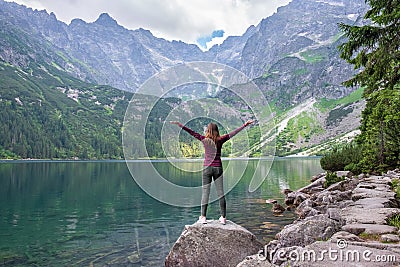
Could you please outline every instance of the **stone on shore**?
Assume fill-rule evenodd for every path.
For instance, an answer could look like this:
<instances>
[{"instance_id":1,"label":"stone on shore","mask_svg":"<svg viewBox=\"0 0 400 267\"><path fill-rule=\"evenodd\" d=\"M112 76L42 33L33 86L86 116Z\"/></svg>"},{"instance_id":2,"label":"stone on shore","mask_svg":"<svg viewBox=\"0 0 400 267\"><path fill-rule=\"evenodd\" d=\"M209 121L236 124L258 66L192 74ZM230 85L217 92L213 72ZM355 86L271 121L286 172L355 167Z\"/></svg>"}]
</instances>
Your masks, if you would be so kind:
<instances>
[{"instance_id":1,"label":"stone on shore","mask_svg":"<svg viewBox=\"0 0 400 267\"><path fill-rule=\"evenodd\" d=\"M386 225L372 224L348 224L346 225L341 228L345 231L358 235L362 233L371 234L380 234L378 235L385 234L395 233L397 232L397 228L393 226Z\"/></svg>"},{"instance_id":2,"label":"stone on shore","mask_svg":"<svg viewBox=\"0 0 400 267\"><path fill-rule=\"evenodd\" d=\"M369 208L363 208L351 206L341 209L341 216L346 224L358 223L365 224L386 224L386 220L394 215L399 213L399 209L395 208L377 208L373 209Z\"/></svg>"},{"instance_id":3,"label":"stone on shore","mask_svg":"<svg viewBox=\"0 0 400 267\"><path fill-rule=\"evenodd\" d=\"M394 192L386 191L375 189L359 188L355 188L357 189L353 190L353 194L352 197L353 201L356 201L360 199L369 198L384 198L393 199L395 198L395 194Z\"/></svg>"},{"instance_id":4,"label":"stone on shore","mask_svg":"<svg viewBox=\"0 0 400 267\"><path fill-rule=\"evenodd\" d=\"M328 215L325 214L321 215L317 215L309 217L296 223L285 226L282 231L277 234L276 237L279 242L282 246L305 246L314 242L321 239L326 240L330 238L334 233L338 232L341 228L341 223L332 219Z\"/></svg>"},{"instance_id":5,"label":"stone on shore","mask_svg":"<svg viewBox=\"0 0 400 267\"><path fill-rule=\"evenodd\" d=\"M346 176L344 180L331 185L327 188L321 188L326 176L321 174L314 177L311 184L293 192L286 194L285 203L293 206L299 218L291 224L286 226L276 235L276 239L268 243L263 251L266 255L266 260L262 260L259 255L250 256L237 266L258 266L262 267L279 266L322 266L326 267L335 266L400 266L400 230L396 227L388 224L391 217L400 213L400 202L392 188L392 178L400 179L400 170L394 170L380 176L376 175L372 176L366 175L353 176L348 172L338 172L337 176ZM328 254L329 250L333 254Z\"/></svg>"},{"instance_id":6,"label":"stone on shore","mask_svg":"<svg viewBox=\"0 0 400 267\"><path fill-rule=\"evenodd\" d=\"M302 248L300 248L290 254L297 260L294 261L288 260L285 266L297 266L318 267L322 266L327 267L336 267L340 266L353 267L351 266L375 267L398 266L400 262L400 258L399 247L397 246L386 245L374 247L373 246L369 247L361 245L364 243L357 244L357 242L340 243L328 241L325 242L319 241Z\"/></svg>"},{"instance_id":7,"label":"stone on shore","mask_svg":"<svg viewBox=\"0 0 400 267\"><path fill-rule=\"evenodd\" d=\"M258 256L259 255L253 255L246 257L243 261L238 264L237 267L275 267L276 265L271 263L267 260L260 260Z\"/></svg>"},{"instance_id":8,"label":"stone on shore","mask_svg":"<svg viewBox=\"0 0 400 267\"><path fill-rule=\"evenodd\" d=\"M385 234L381 236L381 241L384 242L388 242L395 243L400 242L400 237L398 235L394 234Z\"/></svg>"},{"instance_id":9,"label":"stone on shore","mask_svg":"<svg viewBox=\"0 0 400 267\"><path fill-rule=\"evenodd\" d=\"M353 241L359 242L363 242L365 241L356 235L352 233L344 231L339 231L332 236L331 240L334 242L338 242L338 240Z\"/></svg>"},{"instance_id":10,"label":"stone on shore","mask_svg":"<svg viewBox=\"0 0 400 267\"><path fill-rule=\"evenodd\" d=\"M256 238L253 234L246 229L228 220L225 226L221 224L217 221L210 221L206 224L196 223L192 225L187 225L178 239L173 246L165 261L165 266L169 267L176 266L203 266L224 267L235 266L241 262L246 256L256 254L263 246Z\"/></svg>"},{"instance_id":11,"label":"stone on shore","mask_svg":"<svg viewBox=\"0 0 400 267\"><path fill-rule=\"evenodd\" d=\"M397 201L390 199L377 197L375 198L368 198L360 199L354 202L353 206L354 206L366 209L385 208L398 207Z\"/></svg>"}]
</instances>

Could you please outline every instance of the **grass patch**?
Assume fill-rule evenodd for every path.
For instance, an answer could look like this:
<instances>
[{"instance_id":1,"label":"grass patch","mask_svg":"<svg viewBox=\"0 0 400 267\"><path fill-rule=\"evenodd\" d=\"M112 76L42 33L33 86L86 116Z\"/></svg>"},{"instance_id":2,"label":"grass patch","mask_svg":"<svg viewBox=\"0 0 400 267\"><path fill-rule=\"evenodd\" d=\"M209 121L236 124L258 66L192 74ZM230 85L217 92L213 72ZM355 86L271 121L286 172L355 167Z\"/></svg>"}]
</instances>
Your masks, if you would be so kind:
<instances>
[{"instance_id":1,"label":"grass patch","mask_svg":"<svg viewBox=\"0 0 400 267\"><path fill-rule=\"evenodd\" d=\"M399 229L400 229L400 213L398 214L396 214L392 216L386 220L388 225L396 227Z\"/></svg>"},{"instance_id":2,"label":"grass patch","mask_svg":"<svg viewBox=\"0 0 400 267\"><path fill-rule=\"evenodd\" d=\"M298 69L294 71L294 75L299 76L300 76L304 75L308 73L308 70L303 68L302 69Z\"/></svg>"},{"instance_id":3,"label":"grass patch","mask_svg":"<svg viewBox=\"0 0 400 267\"><path fill-rule=\"evenodd\" d=\"M304 58L307 63L316 63L325 60L326 56L321 54L319 54L314 51L309 50L300 53L300 56Z\"/></svg>"},{"instance_id":4,"label":"grass patch","mask_svg":"<svg viewBox=\"0 0 400 267\"><path fill-rule=\"evenodd\" d=\"M314 113L303 112L295 117L290 119L287 124L285 128L282 132L280 132L276 140L277 150L277 155L285 155L293 151L297 146L301 146L310 142L310 140L313 136L323 132L324 130L321 126L316 118L316 114ZM277 119L279 121L284 119L284 115L281 118Z\"/></svg>"},{"instance_id":5,"label":"grass patch","mask_svg":"<svg viewBox=\"0 0 400 267\"><path fill-rule=\"evenodd\" d=\"M328 99L324 98L320 100L317 104L317 106L321 111L325 111L330 110L339 105L345 105L356 102L362 99L364 91L364 88L358 88L358 89L349 94L349 95L339 99Z\"/></svg>"},{"instance_id":6,"label":"grass patch","mask_svg":"<svg viewBox=\"0 0 400 267\"><path fill-rule=\"evenodd\" d=\"M261 77L261 78L266 79L272 76L272 74L267 71L264 73L263 74Z\"/></svg>"},{"instance_id":7,"label":"grass patch","mask_svg":"<svg viewBox=\"0 0 400 267\"><path fill-rule=\"evenodd\" d=\"M344 176L340 177L339 178L335 172L327 172L326 176L326 180L324 184L324 187L327 188L331 185L345 180L345 178Z\"/></svg>"},{"instance_id":8,"label":"grass patch","mask_svg":"<svg viewBox=\"0 0 400 267\"><path fill-rule=\"evenodd\" d=\"M400 183L399 179L392 179L392 183L391 187L392 189L396 194L396 198L400 198Z\"/></svg>"},{"instance_id":9,"label":"grass patch","mask_svg":"<svg viewBox=\"0 0 400 267\"><path fill-rule=\"evenodd\" d=\"M369 234L364 232L360 234L359 237L367 241L381 241L381 238L379 234Z\"/></svg>"}]
</instances>

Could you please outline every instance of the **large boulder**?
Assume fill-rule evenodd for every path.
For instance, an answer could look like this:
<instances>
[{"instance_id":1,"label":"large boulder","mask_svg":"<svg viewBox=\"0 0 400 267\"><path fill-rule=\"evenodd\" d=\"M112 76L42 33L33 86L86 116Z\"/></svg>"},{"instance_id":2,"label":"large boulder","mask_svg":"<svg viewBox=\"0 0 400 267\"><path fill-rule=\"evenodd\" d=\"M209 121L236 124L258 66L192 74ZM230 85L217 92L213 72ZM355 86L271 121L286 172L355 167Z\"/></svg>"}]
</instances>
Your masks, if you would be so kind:
<instances>
[{"instance_id":1,"label":"large boulder","mask_svg":"<svg viewBox=\"0 0 400 267\"><path fill-rule=\"evenodd\" d=\"M165 261L165 266L169 267L176 266L205 266L224 267L235 266L241 262L246 256L256 254L263 246L256 238L253 234L244 228L228 220L225 226L218 221L208 221L207 224L196 223L192 225L187 225L182 233L172 248Z\"/></svg>"}]
</instances>

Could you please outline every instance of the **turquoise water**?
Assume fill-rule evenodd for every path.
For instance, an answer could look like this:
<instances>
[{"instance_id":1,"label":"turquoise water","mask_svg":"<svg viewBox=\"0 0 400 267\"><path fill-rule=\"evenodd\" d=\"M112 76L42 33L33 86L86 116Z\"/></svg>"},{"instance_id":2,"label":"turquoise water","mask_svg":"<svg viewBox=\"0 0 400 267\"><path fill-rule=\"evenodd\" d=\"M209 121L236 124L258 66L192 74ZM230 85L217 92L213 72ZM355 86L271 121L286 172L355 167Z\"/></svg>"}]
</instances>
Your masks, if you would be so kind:
<instances>
[{"instance_id":1,"label":"turquoise water","mask_svg":"<svg viewBox=\"0 0 400 267\"><path fill-rule=\"evenodd\" d=\"M192 224L199 216L199 208L185 208L166 205L145 194L131 177L125 162L113 161L81 162L59 162L30 161L26 162L0 162L0 265L15 266L102 266L107 265L154 266L163 266L165 257L183 229L185 224ZM275 198L282 201L281 189L288 187L292 189L300 188L308 183L311 176L322 171L317 158L303 158L299 159L275 159L267 178L259 189L251 194L247 190L251 177L250 171L245 172L244 176L227 196L228 218L252 231L263 243L271 240L284 224L290 223L294 218L293 213L285 212L284 216L276 217L270 211L271 207L266 204L264 199ZM200 173L177 172L167 162L154 162L154 166L166 175L170 181L187 186L197 186L201 184ZM207 217L211 219L219 217L218 201L209 205ZM236 173L226 171L224 178L229 181ZM134 162L135 168L140 169L142 162ZM229 164L240 164L240 161L233 160ZM267 159L260 163L269 165Z\"/></svg>"}]
</instances>

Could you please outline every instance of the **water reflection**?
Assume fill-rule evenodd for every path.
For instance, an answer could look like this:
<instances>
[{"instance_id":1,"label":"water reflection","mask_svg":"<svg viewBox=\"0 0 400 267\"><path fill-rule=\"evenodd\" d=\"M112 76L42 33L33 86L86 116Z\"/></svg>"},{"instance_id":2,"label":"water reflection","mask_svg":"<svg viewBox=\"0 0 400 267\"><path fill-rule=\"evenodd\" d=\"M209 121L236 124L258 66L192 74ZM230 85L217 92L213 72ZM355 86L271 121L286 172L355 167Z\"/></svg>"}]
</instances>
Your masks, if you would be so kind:
<instances>
[{"instance_id":1,"label":"water reflection","mask_svg":"<svg viewBox=\"0 0 400 267\"><path fill-rule=\"evenodd\" d=\"M99 264L145 266L161 266L166 255L186 224L192 224L198 216L199 208L183 208L170 206L159 202L150 197L139 188L131 177L125 162L14 162L0 164L0 235L0 262L7 260L8 265L82 265ZM256 234L259 239L267 241L285 224L293 220L293 215L289 213L282 217L274 217L264 199L282 197L280 190L285 187L295 189L307 184L311 176L321 171L318 159L276 159L273 164L268 177L257 191L250 193L248 188L255 165L250 161L241 180L227 196L228 218L244 226ZM197 172L186 173L163 162L159 162L154 165L173 182L186 186L201 186L201 174ZM243 168L241 161L235 160L225 170L225 186L231 186L237 178L237 172ZM210 219L219 217L219 204L215 202L209 205L208 215ZM187 199L196 203L201 203L196 199ZM136 167L140 168L140 162L136 162Z\"/></svg>"}]
</instances>

